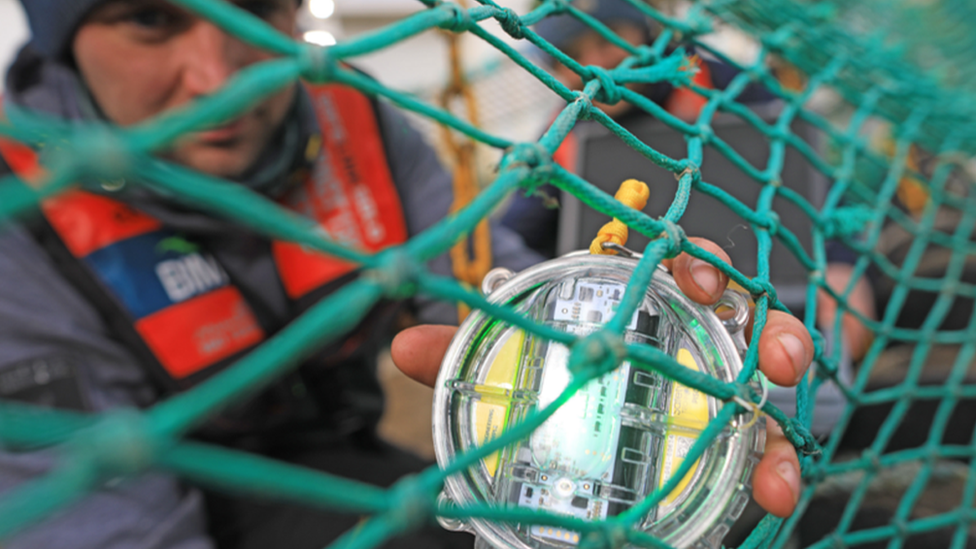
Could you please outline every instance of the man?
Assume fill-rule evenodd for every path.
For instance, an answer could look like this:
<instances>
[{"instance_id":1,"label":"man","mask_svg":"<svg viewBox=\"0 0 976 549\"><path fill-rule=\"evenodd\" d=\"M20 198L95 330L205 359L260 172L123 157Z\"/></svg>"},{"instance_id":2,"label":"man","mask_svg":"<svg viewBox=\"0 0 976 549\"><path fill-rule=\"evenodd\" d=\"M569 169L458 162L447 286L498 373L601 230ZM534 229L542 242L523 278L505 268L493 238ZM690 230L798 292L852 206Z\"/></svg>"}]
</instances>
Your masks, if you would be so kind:
<instances>
[{"instance_id":1,"label":"man","mask_svg":"<svg viewBox=\"0 0 976 549\"><path fill-rule=\"evenodd\" d=\"M356 276L349 266L264 237L130 184L97 192L72 192L44 203L35 219L0 229L0 280L19 282L0 286L0 372L24 374L34 382L10 389L0 397L95 412L118 407L148 407L168 394L184 389L242 356L320 299ZM228 123L184 137L161 155L166 160L244 185L312 218L329 230L374 251L406 240L446 215L451 201L449 181L428 147L394 110L345 87L290 84ZM123 126L139 123L219 90L236 71L271 56L228 35L208 21L162 0L23 0L34 37L8 72L6 104L38 110L67 120L106 121ZM375 342L384 336L388 315L377 309L352 336L317 354L298 370L234 411L221 414L194 436L385 486L424 464L376 440ZM204 548L209 547L321 547L355 525L359 517L278 504L245 501L208 494L166 475L152 474L94 493L78 504L4 543L5 549L44 547ZM809 364L813 351L809 336L796 319L774 314L761 341L761 365L770 377L795 382ZM800 485L796 455L782 437L773 434L756 476L756 498L779 515L792 511ZM429 384L451 329L443 326L424 326L403 333L393 351L403 370ZM0 451L0 494L52 467L52 453ZM677 280L693 299L713 302L726 282L716 269L681 258L673 262ZM297 5L294 0L234 1L286 35L293 35ZM503 229L494 233L493 253L498 263L519 270L538 259ZM37 161L32 152L7 141L2 148L7 167L28 174ZM457 541L429 529L393 543L398 546L444 547ZM450 304L419 303L420 319L448 323ZM356 209L349 190L376 207L371 217ZM447 259L439 257L429 268L448 273Z\"/></svg>"},{"instance_id":2,"label":"man","mask_svg":"<svg viewBox=\"0 0 976 549\"><path fill-rule=\"evenodd\" d=\"M618 66L631 54L570 14L547 17L534 27L538 34L583 67L593 66L609 70ZM515 194L501 222L520 235L529 247L546 257L555 256L560 212L558 207L559 189L550 185L542 185L533 195ZM609 28L624 41L634 46L653 44L654 34L650 20L641 11L624 0L581 0L573 5ZM627 87L652 101L677 118L693 124L706 102L706 98L687 87L676 87L667 81L648 84L630 83ZM830 242L827 249L828 256L827 283L838 293L843 293L850 281L856 256L836 242ZM740 72L723 62L702 58L693 84L706 89L725 89ZM843 320L846 345L853 360L858 361L865 355L873 338L871 333L859 319L845 313ZM652 115L624 100L612 105L595 102L596 106L626 129ZM875 318L873 298L867 279L860 278L848 298L848 305L868 318ZM748 107L771 103L777 98L759 83L751 82L734 99ZM578 168L578 141L575 131L568 136L553 156L566 169L575 172ZM553 74L570 89L582 90L584 83L579 74L557 60L549 58ZM838 305L825 291L818 294L818 321L820 326L833 326ZM576 130L600 122L584 119L575 126ZM829 432L832 421L821 421L821 435ZM692 46L684 44L689 55L695 50ZM675 139L680 139L680 132L674 131ZM705 173L705 178L720 176ZM792 404L775 401L777 405ZM673 52L675 48L669 45L668 51ZM722 185L722 180L710 182ZM827 408L820 406L822 415Z\"/></svg>"},{"instance_id":3,"label":"man","mask_svg":"<svg viewBox=\"0 0 976 549\"><path fill-rule=\"evenodd\" d=\"M543 19L534 29L539 35L583 67L596 67L609 70L617 67L631 54L570 14L563 14ZM541 186L532 196L515 195L501 222L522 236L527 245L544 256L551 257L555 255L559 209L552 206L558 202L560 192L553 186ZM654 43L654 33L648 18L640 10L623 0L583 0L573 5L606 26L624 41L635 47ZM694 122L706 102L705 98L686 87L676 87L666 81L649 84L631 83L625 86L660 106L670 114L687 122ZM724 89L739 72L718 61L703 59L698 62L698 71L693 80L694 84L705 88ZM625 100L610 105L596 101L594 105L625 128L652 116ZM553 157L563 168L577 172L578 138L575 130L564 141ZM553 74L570 89L583 90L584 82L578 73L555 59L546 56ZM754 83L747 86L737 97L738 102L749 104L769 102L775 98L763 87ZM580 120L575 129L600 122L592 120ZM685 45L686 54L691 55L695 48ZM676 49L668 46L666 56ZM676 130L675 139L681 136Z\"/></svg>"}]
</instances>

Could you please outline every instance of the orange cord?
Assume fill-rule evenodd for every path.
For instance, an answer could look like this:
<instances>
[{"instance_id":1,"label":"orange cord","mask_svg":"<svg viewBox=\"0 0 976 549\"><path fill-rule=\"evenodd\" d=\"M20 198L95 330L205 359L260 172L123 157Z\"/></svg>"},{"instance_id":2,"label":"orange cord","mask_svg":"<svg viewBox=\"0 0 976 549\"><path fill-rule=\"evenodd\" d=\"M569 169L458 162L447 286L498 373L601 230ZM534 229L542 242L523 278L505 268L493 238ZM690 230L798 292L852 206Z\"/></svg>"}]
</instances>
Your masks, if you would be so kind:
<instances>
[{"instance_id":1,"label":"orange cord","mask_svg":"<svg viewBox=\"0 0 976 549\"><path fill-rule=\"evenodd\" d=\"M593 254L610 255L617 255L615 250L602 248L604 243L611 242L622 246L626 245L628 234L628 227L622 222L615 218L603 226L591 243L589 251ZM633 208L639 211L644 208L649 197L649 189L646 184L635 179L628 179L622 183L614 197L626 206Z\"/></svg>"},{"instance_id":2,"label":"orange cord","mask_svg":"<svg viewBox=\"0 0 976 549\"><path fill-rule=\"evenodd\" d=\"M470 238L464 238L451 248L450 253L454 275L460 281L474 287L480 286L482 280L492 266L491 238L489 224L486 218L482 218L474 230ZM453 185L454 199L450 210L452 214L462 209L476 197L479 191L475 156L475 142L468 138L458 137L449 127L441 125L442 140L455 160ZM449 112L452 99L459 97L463 100L468 120L475 126L479 125L476 101L463 73L459 43L460 37L450 32L447 36L449 45L451 72L451 81L440 96L440 105ZM459 303L459 321L463 321L470 310L465 304ZM466 2L461 0L460 5L466 8Z\"/></svg>"}]
</instances>

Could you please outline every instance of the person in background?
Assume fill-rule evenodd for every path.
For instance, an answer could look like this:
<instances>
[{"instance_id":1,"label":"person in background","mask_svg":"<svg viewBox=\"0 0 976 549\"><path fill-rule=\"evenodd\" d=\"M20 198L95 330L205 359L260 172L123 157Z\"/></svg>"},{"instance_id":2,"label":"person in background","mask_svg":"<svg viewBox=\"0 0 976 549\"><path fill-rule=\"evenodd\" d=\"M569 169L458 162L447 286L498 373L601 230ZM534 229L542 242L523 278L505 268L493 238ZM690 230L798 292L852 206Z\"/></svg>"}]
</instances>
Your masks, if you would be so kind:
<instances>
[{"instance_id":1,"label":"person in background","mask_svg":"<svg viewBox=\"0 0 976 549\"><path fill-rule=\"evenodd\" d=\"M559 217L559 190L551 185L542 185L532 195L516 194L502 217L502 224L519 234L528 246L547 258L555 257ZM546 18L534 27L537 33L581 65L613 69L631 55L570 14L565 14ZM624 0L584 0L573 5L608 27L624 40L635 46L652 44L655 34L652 22L640 10ZM687 87L676 87L667 81L650 84L626 84L631 88L686 122L695 122L707 99ZM834 242L828 245L828 266L826 282L840 294L850 279L856 254ZM700 58L693 83L704 88L724 90L740 71L726 64L709 58ZM842 319L850 356L856 361L863 357L873 339L871 333L859 319L846 313ZM603 112L625 127L652 115L624 100L612 105L594 102ZM848 300L851 308L869 318L875 318L874 303L869 282L863 277L857 283ZM735 98L738 103L754 107L774 102L777 98L760 84L752 82ZM571 172L577 169L577 140L575 130L566 139L554 155L555 160ZM547 55L552 73L571 89L582 90L584 83L578 74ZM818 325L833 326L838 304L826 293L821 291L818 296ZM590 120L580 120L575 129L600 122ZM694 46L683 44L687 56L695 55ZM673 52L676 46L668 46L666 54Z\"/></svg>"},{"instance_id":2,"label":"person in background","mask_svg":"<svg viewBox=\"0 0 976 549\"><path fill-rule=\"evenodd\" d=\"M212 376L256 348L313 305L361 275L352 265L267 237L136 184L115 181L98 188L73 189L43 202L32 216L0 225L0 280L17 282L0 285L0 379L23 381L0 384L0 398L89 413L124 408L145 409ZM447 216L452 199L449 177L420 137L393 108L343 86L291 83L229 121L185 136L157 155L178 173L183 167L239 184L307 217L349 244L372 252L399 244ZM69 122L131 127L218 92L238 70L273 57L195 14L163 0L22 0L33 35L7 73L4 110L27 109ZM375 378L376 352L390 336L391 307L380 306L346 337L323 348L257 395L216 416L191 435L196 439L383 486L429 465L379 440L374 429L383 404ZM207 492L167 474L156 472L105 487L3 543L4 549L117 547L155 549L323 547L356 525L361 517L302 506ZM456 322L453 304L416 300L411 303L424 325L402 332L392 346L395 363L418 380L431 384ZM760 369L779 383L796 384L809 366L814 351L809 334L795 318L773 313L760 341ZM793 448L773 425L764 457L754 475L754 497L766 508L782 517L792 512L800 490L799 464ZM55 450L0 450L0 497L59 464ZM714 304L728 280L717 270L683 255L668 263L679 285L692 300ZM296 0L236 0L230 4L287 36L295 35ZM28 181L41 174L37 151L6 139L0 142L0 177L13 173ZM541 259L505 228L494 229L492 250L496 263L518 271ZM453 547L470 545L471 537L429 527L389 542L396 547ZM448 259L440 256L428 266L435 273L450 274ZM717 245L701 240L699 244L724 257Z\"/></svg>"},{"instance_id":3,"label":"person in background","mask_svg":"<svg viewBox=\"0 0 976 549\"><path fill-rule=\"evenodd\" d=\"M593 29L569 14L547 17L533 28L539 35L581 65L613 70L631 54L609 41ZM515 195L501 222L522 236L528 246L548 258L555 255L559 212L558 203L559 191L551 185L542 186L531 196ZM634 46L651 45L655 36L651 22L641 11L623 0L587 0L573 5L608 27L624 40ZM705 98L686 87L676 87L667 81L650 84L630 83L627 87L649 99L682 120L693 122L706 102ZM735 69L717 61L701 57L693 83L704 88L724 89L738 73ZM624 127L652 116L624 100L612 105L598 102L593 104ZM574 130L564 141L553 157L562 167L575 172L577 168L577 138ZM577 73L547 55L552 73L571 90L583 90L584 83ZM737 97L737 101L752 105L772 101L775 97L759 84L749 84ZM592 120L581 120L575 128L600 123ZM695 52L693 47L684 45L686 56L692 56ZM672 54L676 46L668 46L664 55Z\"/></svg>"}]
</instances>

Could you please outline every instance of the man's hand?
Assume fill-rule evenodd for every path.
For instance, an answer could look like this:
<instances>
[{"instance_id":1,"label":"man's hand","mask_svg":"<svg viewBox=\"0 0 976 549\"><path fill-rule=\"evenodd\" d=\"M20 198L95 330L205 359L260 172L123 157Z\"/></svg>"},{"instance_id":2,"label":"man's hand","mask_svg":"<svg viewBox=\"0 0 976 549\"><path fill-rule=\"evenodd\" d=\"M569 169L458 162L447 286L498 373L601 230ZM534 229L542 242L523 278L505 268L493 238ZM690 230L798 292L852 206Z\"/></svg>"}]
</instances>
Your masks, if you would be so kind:
<instances>
[{"instance_id":1,"label":"man's hand","mask_svg":"<svg viewBox=\"0 0 976 549\"><path fill-rule=\"evenodd\" d=\"M813 341L801 321L786 313L770 310L765 328L759 342L759 368L775 385L795 386L806 372L814 355ZM794 449L777 425L768 419L765 453L753 476L753 496L757 503L772 514L782 517L792 514L800 493L799 462ZM422 325L403 331L394 339L391 352L394 362L407 376L432 387L442 359L456 330L450 326ZM728 278L713 266L686 254L682 254L672 260L666 260L664 264L671 272L679 288L692 300L705 305L712 305L719 300L728 283ZM716 245L708 240L691 238L694 243L730 264L729 256ZM751 325L746 332L747 338L751 338Z\"/></svg>"},{"instance_id":2,"label":"man's hand","mask_svg":"<svg viewBox=\"0 0 976 549\"><path fill-rule=\"evenodd\" d=\"M847 342L852 359L856 362L861 360L866 354L874 338L873 333L857 317L845 312L842 317L842 333ZM870 319L875 320L875 303L873 290L866 276L862 276L855 285L847 299L848 307ZM821 329L832 330L837 319L838 309L837 301L822 289L817 292L817 321ZM831 263L827 265L825 280L828 286L838 294L843 294L853 277L853 265L841 263Z\"/></svg>"}]
</instances>

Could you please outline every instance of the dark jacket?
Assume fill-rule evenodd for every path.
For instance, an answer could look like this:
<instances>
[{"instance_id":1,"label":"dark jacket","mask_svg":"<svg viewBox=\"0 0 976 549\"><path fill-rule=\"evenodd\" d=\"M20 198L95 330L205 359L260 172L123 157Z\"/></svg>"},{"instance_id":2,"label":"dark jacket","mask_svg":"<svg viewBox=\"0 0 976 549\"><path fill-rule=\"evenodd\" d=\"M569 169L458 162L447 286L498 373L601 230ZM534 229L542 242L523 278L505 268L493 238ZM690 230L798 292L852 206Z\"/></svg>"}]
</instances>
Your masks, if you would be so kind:
<instances>
[{"instance_id":1,"label":"dark jacket","mask_svg":"<svg viewBox=\"0 0 976 549\"><path fill-rule=\"evenodd\" d=\"M24 224L7 221L0 225L0 294L0 380L17 377L44 380L25 384L0 384L0 398L13 398L51 406L96 411L119 407L148 408L162 396L133 353L115 335L88 298L66 278ZM5 544L5 549L52 547L204 548L213 546L206 533L200 492L165 474L151 474L87 496L83 501ZM280 285L274 283L276 275L267 239L245 228L169 202L151 194L134 190L115 195L176 229L204 242L238 286L257 298L279 327L294 319ZM391 172L401 200L409 236L416 235L447 215L452 199L450 176L439 164L433 152L398 112L384 103L375 104ZM78 82L71 68L45 61L25 48L8 75L8 101L70 120L84 117L77 103ZM49 470L55 457L45 450L22 453L0 452L0 494ZM539 260L509 231L497 227L492 237L495 263L519 270ZM429 301L415 302L420 319L430 322L452 322L456 317L454 305ZM367 349L358 374L370 381L377 348ZM446 255L431 261L431 271L449 276L451 266ZM329 128L315 128L328 135Z\"/></svg>"}]
</instances>

